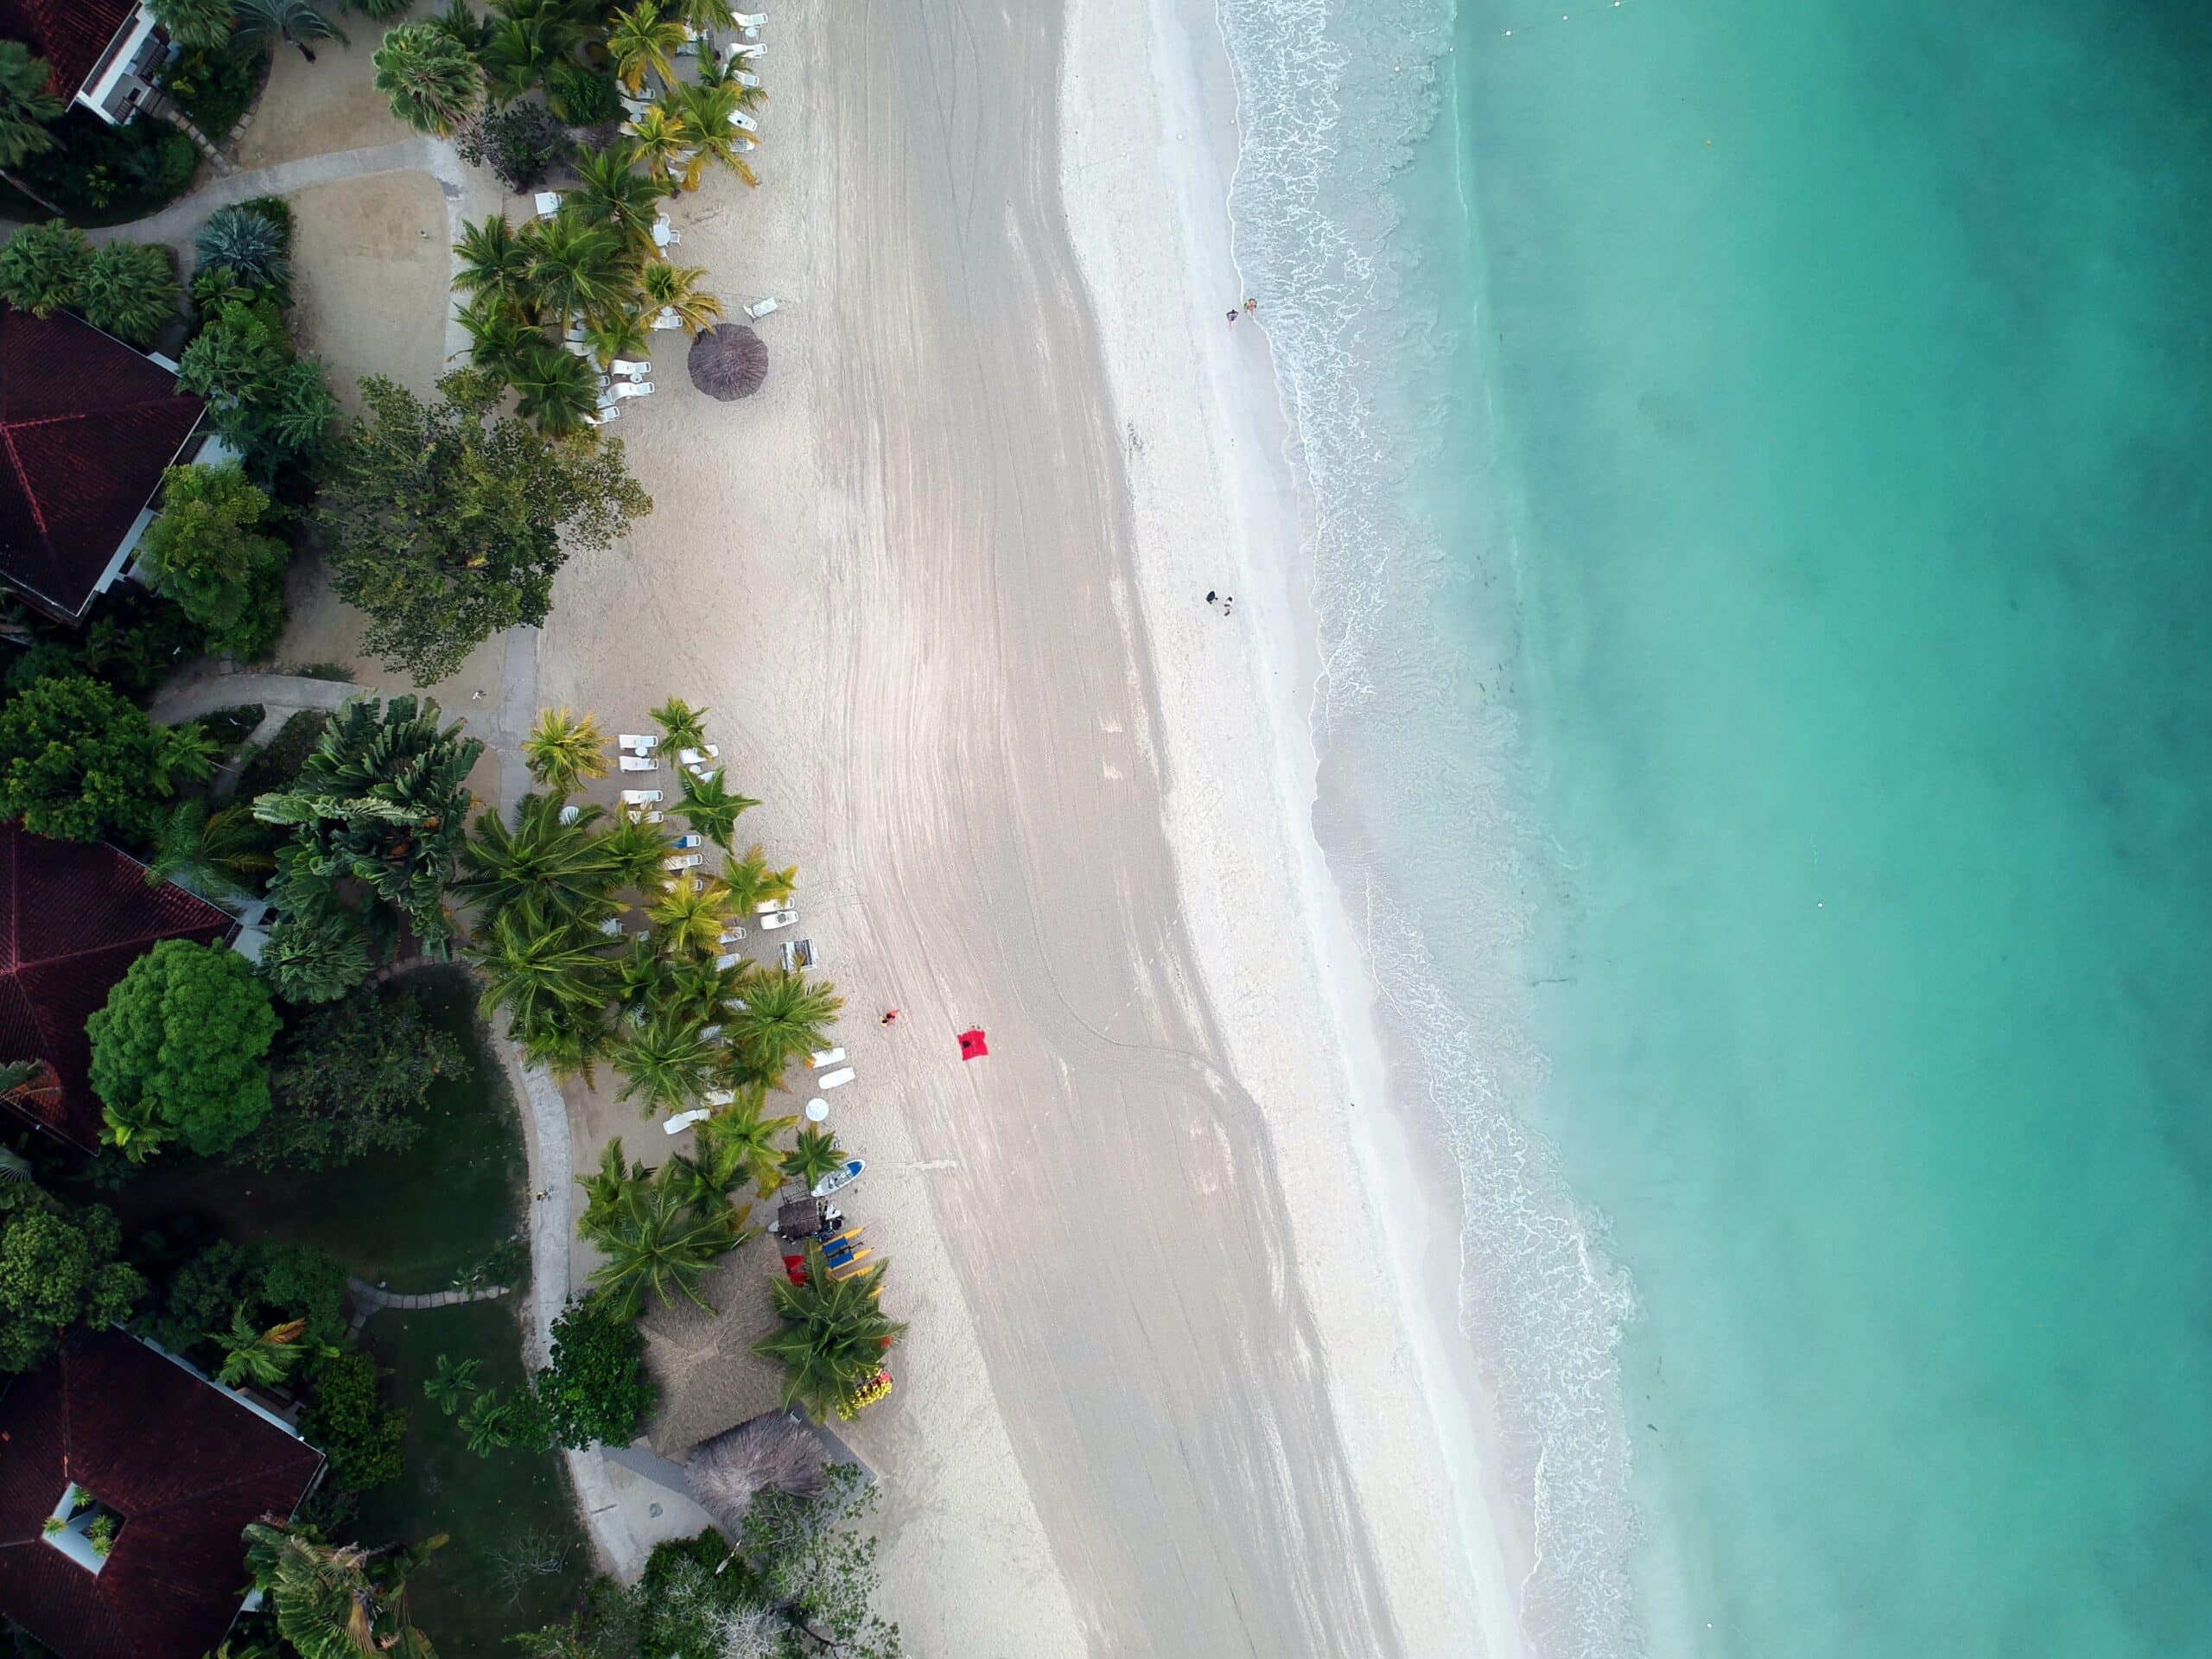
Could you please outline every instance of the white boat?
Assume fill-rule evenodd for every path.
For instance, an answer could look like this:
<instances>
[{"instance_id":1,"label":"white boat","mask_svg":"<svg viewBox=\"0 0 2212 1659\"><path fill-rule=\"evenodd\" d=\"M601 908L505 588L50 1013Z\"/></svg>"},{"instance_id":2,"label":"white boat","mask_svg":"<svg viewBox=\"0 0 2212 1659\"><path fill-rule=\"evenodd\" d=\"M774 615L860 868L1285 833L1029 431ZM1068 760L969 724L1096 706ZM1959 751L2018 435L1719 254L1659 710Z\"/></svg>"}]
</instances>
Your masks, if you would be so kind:
<instances>
[{"instance_id":1,"label":"white boat","mask_svg":"<svg viewBox=\"0 0 2212 1659\"><path fill-rule=\"evenodd\" d=\"M811 1191L810 1196L817 1198L828 1198L850 1185L859 1179L864 1169L863 1160L855 1159L849 1161L842 1169L825 1176L817 1182Z\"/></svg>"}]
</instances>

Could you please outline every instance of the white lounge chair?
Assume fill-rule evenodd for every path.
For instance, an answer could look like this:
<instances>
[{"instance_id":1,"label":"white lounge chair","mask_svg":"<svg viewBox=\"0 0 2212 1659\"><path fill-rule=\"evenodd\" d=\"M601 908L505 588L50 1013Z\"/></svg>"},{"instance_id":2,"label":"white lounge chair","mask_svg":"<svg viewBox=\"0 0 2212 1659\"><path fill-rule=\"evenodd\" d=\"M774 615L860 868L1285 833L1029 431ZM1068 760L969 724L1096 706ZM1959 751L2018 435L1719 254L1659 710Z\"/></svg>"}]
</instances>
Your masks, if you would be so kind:
<instances>
[{"instance_id":1,"label":"white lounge chair","mask_svg":"<svg viewBox=\"0 0 2212 1659\"><path fill-rule=\"evenodd\" d=\"M673 1135L712 1116L711 1111L702 1108L691 1109L673 1116L663 1122L665 1135Z\"/></svg>"},{"instance_id":2,"label":"white lounge chair","mask_svg":"<svg viewBox=\"0 0 2212 1659\"><path fill-rule=\"evenodd\" d=\"M779 964L784 972L790 973L804 969L810 969L817 965L819 958L811 939L787 941L782 945L779 954Z\"/></svg>"},{"instance_id":3,"label":"white lounge chair","mask_svg":"<svg viewBox=\"0 0 2212 1659\"><path fill-rule=\"evenodd\" d=\"M599 930L602 934L611 937L620 937L622 930L620 919L616 918L608 918L599 924Z\"/></svg>"},{"instance_id":4,"label":"white lounge chair","mask_svg":"<svg viewBox=\"0 0 2212 1659\"><path fill-rule=\"evenodd\" d=\"M759 130L757 121L742 111L731 111L728 115L728 124L748 134L757 134Z\"/></svg>"},{"instance_id":5,"label":"white lounge chair","mask_svg":"<svg viewBox=\"0 0 2212 1659\"><path fill-rule=\"evenodd\" d=\"M704 843L703 836L696 833L688 833L676 838L673 843L674 847L680 850L690 850L702 847Z\"/></svg>"},{"instance_id":6,"label":"white lounge chair","mask_svg":"<svg viewBox=\"0 0 2212 1659\"><path fill-rule=\"evenodd\" d=\"M736 967L741 959L741 954L734 952L729 952L718 957L715 962L716 970L726 970Z\"/></svg>"},{"instance_id":7,"label":"white lounge chair","mask_svg":"<svg viewBox=\"0 0 2212 1659\"><path fill-rule=\"evenodd\" d=\"M710 1090L702 1094L702 1099L711 1106L725 1106L734 1103L735 1097L734 1091L721 1090Z\"/></svg>"},{"instance_id":8,"label":"white lounge chair","mask_svg":"<svg viewBox=\"0 0 2212 1659\"><path fill-rule=\"evenodd\" d=\"M756 41L747 41L734 44L728 49L730 60L749 60L765 54L766 46Z\"/></svg>"},{"instance_id":9,"label":"white lounge chair","mask_svg":"<svg viewBox=\"0 0 2212 1659\"><path fill-rule=\"evenodd\" d=\"M633 823L659 823L664 821L664 814L658 809L632 808L626 810L629 820Z\"/></svg>"},{"instance_id":10,"label":"white lounge chair","mask_svg":"<svg viewBox=\"0 0 2212 1659\"><path fill-rule=\"evenodd\" d=\"M779 309L779 302L772 297L765 297L744 308L748 319L757 321Z\"/></svg>"},{"instance_id":11,"label":"white lounge chair","mask_svg":"<svg viewBox=\"0 0 2212 1659\"><path fill-rule=\"evenodd\" d=\"M635 380L643 380L652 372L652 364L647 359L627 359L617 358L610 364L610 372L617 377Z\"/></svg>"},{"instance_id":12,"label":"white lounge chair","mask_svg":"<svg viewBox=\"0 0 2212 1659\"><path fill-rule=\"evenodd\" d=\"M634 789L621 791L621 799L626 804L637 805L645 805L659 803L664 798L664 792L657 789L649 790Z\"/></svg>"},{"instance_id":13,"label":"white lounge chair","mask_svg":"<svg viewBox=\"0 0 2212 1659\"><path fill-rule=\"evenodd\" d=\"M575 823L581 817L582 809L580 804L571 804L562 808L558 816L559 822L564 825Z\"/></svg>"},{"instance_id":14,"label":"white lounge chair","mask_svg":"<svg viewBox=\"0 0 2212 1659\"><path fill-rule=\"evenodd\" d=\"M734 925L725 927L719 936L718 942L726 946L742 941L747 936L744 927Z\"/></svg>"},{"instance_id":15,"label":"white lounge chair","mask_svg":"<svg viewBox=\"0 0 2212 1659\"><path fill-rule=\"evenodd\" d=\"M766 17L765 13L745 14L732 11L731 21L735 27L747 29L757 29L766 22Z\"/></svg>"},{"instance_id":16,"label":"white lounge chair","mask_svg":"<svg viewBox=\"0 0 2212 1659\"><path fill-rule=\"evenodd\" d=\"M709 743L702 750L687 747L679 751L678 761L688 767L695 767L703 764L708 758L719 758L719 746Z\"/></svg>"},{"instance_id":17,"label":"white lounge chair","mask_svg":"<svg viewBox=\"0 0 2212 1659\"><path fill-rule=\"evenodd\" d=\"M846 1051L842 1047L835 1047L810 1053L804 1063L806 1069L814 1070L834 1066L843 1061L846 1057Z\"/></svg>"},{"instance_id":18,"label":"white lounge chair","mask_svg":"<svg viewBox=\"0 0 2212 1659\"><path fill-rule=\"evenodd\" d=\"M537 216L543 219L551 219L558 214L562 199L557 192L543 191L536 194L535 201Z\"/></svg>"},{"instance_id":19,"label":"white lounge chair","mask_svg":"<svg viewBox=\"0 0 2212 1659\"><path fill-rule=\"evenodd\" d=\"M593 355L593 347L588 341L578 339L569 339L563 342L566 350L581 358L588 358Z\"/></svg>"},{"instance_id":20,"label":"white lounge chair","mask_svg":"<svg viewBox=\"0 0 2212 1659\"><path fill-rule=\"evenodd\" d=\"M817 1086L825 1091L842 1087L852 1082L857 1074L852 1067L843 1067L823 1075L817 1078Z\"/></svg>"},{"instance_id":21,"label":"white lounge chair","mask_svg":"<svg viewBox=\"0 0 2212 1659\"><path fill-rule=\"evenodd\" d=\"M760 917L759 925L765 931L774 931L793 925L798 918L797 910L786 908Z\"/></svg>"},{"instance_id":22,"label":"white lounge chair","mask_svg":"<svg viewBox=\"0 0 2212 1659\"><path fill-rule=\"evenodd\" d=\"M584 422L594 426L601 426L620 417L621 411L619 405L609 404L601 406L581 417Z\"/></svg>"},{"instance_id":23,"label":"white lounge chair","mask_svg":"<svg viewBox=\"0 0 2212 1659\"><path fill-rule=\"evenodd\" d=\"M706 856L699 852L674 855L664 860L664 868L671 871L680 871L696 868L703 865Z\"/></svg>"},{"instance_id":24,"label":"white lounge chair","mask_svg":"<svg viewBox=\"0 0 2212 1659\"><path fill-rule=\"evenodd\" d=\"M652 382L616 381L609 389L616 398L626 398L650 396L656 388Z\"/></svg>"},{"instance_id":25,"label":"white lounge chair","mask_svg":"<svg viewBox=\"0 0 2212 1659\"><path fill-rule=\"evenodd\" d=\"M649 327L655 330L672 330L679 328L683 326L681 320L672 308L664 308L652 320Z\"/></svg>"},{"instance_id":26,"label":"white lounge chair","mask_svg":"<svg viewBox=\"0 0 2212 1659\"><path fill-rule=\"evenodd\" d=\"M696 763L690 766L687 769L703 782L711 782L718 776L721 769L717 766L712 766L703 763Z\"/></svg>"},{"instance_id":27,"label":"white lounge chair","mask_svg":"<svg viewBox=\"0 0 2212 1659\"><path fill-rule=\"evenodd\" d=\"M649 753L658 746L661 740L657 734L619 734L618 745L619 749L641 753Z\"/></svg>"},{"instance_id":28,"label":"white lounge chair","mask_svg":"<svg viewBox=\"0 0 2212 1659\"><path fill-rule=\"evenodd\" d=\"M750 89L757 89L762 85L759 77L747 71L736 71L732 77L739 86Z\"/></svg>"},{"instance_id":29,"label":"white lounge chair","mask_svg":"<svg viewBox=\"0 0 2212 1659\"><path fill-rule=\"evenodd\" d=\"M659 770L659 762L648 756L622 755L619 760L619 770L627 772L647 772Z\"/></svg>"}]
</instances>

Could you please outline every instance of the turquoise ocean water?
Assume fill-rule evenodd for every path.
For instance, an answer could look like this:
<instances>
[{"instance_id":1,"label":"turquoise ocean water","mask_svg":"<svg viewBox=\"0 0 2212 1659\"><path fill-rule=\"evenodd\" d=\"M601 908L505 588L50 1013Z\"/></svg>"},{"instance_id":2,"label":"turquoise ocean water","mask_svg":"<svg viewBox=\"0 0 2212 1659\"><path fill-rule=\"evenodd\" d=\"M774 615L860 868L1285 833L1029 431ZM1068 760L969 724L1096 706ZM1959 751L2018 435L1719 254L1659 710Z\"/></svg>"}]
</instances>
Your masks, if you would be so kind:
<instances>
[{"instance_id":1,"label":"turquoise ocean water","mask_svg":"<svg viewBox=\"0 0 2212 1659\"><path fill-rule=\"evenodd\" d=\"M1497 1387L1541 1549L1524 1619L1544 1655L2155 1656L2212 1650L2212 13L2179 3L1861 1L1221 0L1245 129L1233 207L1239 256L1263 305L1319 511L1325 842L1361 917L1415 1091L1446 1126L1467 1192L1467 1330Z\"/></svg>"}]
</instances>

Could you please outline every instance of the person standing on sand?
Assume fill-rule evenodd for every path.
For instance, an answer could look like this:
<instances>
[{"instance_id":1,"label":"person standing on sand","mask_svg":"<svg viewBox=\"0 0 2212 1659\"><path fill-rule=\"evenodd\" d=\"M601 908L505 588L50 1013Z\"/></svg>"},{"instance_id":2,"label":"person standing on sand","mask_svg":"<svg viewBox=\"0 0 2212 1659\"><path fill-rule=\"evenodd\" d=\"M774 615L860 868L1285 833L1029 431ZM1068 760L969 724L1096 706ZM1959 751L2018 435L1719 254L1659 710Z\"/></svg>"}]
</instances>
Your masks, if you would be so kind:
<instances>
[{"instance_id":1,"label":"person standing on sand","mask_svg":"<svg viewBox=\"0 0 2212 1659\"><path fill-rule=\"evenodd\" d=\"M1226 315L1228 324L1232 327L1241 314L1238 310L1231 308Z\"/></svg>"},{"instance_id":2,"label":"person standing on sand","mask_svg":"<svg viewBox=\"0 0 2212 1659\"><path fill-rule=\"evenodd\" d=\"M880 1018L880 1025L885 1027L894 1025L899 1017L899 1010L894 1007L887 1011Z\"/></svg>"}]
</instances>

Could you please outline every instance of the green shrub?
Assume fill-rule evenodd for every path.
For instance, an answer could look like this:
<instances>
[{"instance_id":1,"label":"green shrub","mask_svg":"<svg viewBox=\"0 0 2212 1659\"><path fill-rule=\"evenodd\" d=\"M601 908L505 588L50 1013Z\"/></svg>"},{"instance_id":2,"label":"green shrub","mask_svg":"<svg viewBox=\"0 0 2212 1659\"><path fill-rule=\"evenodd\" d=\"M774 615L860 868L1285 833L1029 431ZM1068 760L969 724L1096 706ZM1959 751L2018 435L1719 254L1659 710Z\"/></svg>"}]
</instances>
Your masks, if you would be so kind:
<instances>
[{"instance_id":1,"label":"green shrub","mask_svg":"<svg viewBox=\"0 0 2212 1659\"><path fill-rule=\"evenodd\" d=\"M85 269L79 303L87 321L143 349L177 314L181 291L175 273L174 257L168 248L154 245L116 242L94 251Z\"/></svg>"},{"instance_id":2,"label":"green shrub","mask_svg":"<svg viewBox=\"0 0 2212 1659\"><path fill-rule=\"evenodd\" d=\"M85 1027L92 1045L90 1082L105 1105L103 1138L137 1162L173 1139L200 1156L224 1152L266 1116L270 1104L266 1055L279 1027L268 989L244 957L226 948L173 939L161 943L131 965Z\"/></svg>"},{"instance_id":3,"label":"green shrub","mask_svg":"<svg viewBox=\"0 0 2212 1659\"><path fill-rule=\"evenodd\" d=\"M13 307L43 318L79 303L86 273L92 257L91 245L82 232L55 219L45 224L26 225L16 230L0 250L0 297Z\"/></svg>"},{"instance_id":4,"label":"green shrub","mask_svg":"<svg viewBox=\"0 0 2212 1659\"><path fill-rule=\"evenodd\" d=\"M463 130L456 141L456 152L466 163L490 168L511 192L522 193L533 189L554 164L572 157L575 148L565 128L545 107L533 103L519 103L483 115Z\"/></svg>"},{"instance_id":5,"label":"green shrub","mask_svg":"<svg viewBox=\"0 0 2212 1659\"><path fill-rule=\"evenodd\" d=\"M382 1371L366 1354L349 1351L322 1361L315 1369L314 1396L298 1424L303 1436L328 1457L332 1480L342 1488L359 1492L397 1478L404 1469L404 1413L380 1402L378 1383Z\"/></svg>"},{"instance_id":6,"label":"green shrub","mask_svg":"<svg viewBox=\"0 0 2212 1659\"><path fill-rule=\"evenodd\" d=\"M553 65L547 73L547 99L556 115L573 127L594 126L620 119L623 113L619 88L611 73L565 58Z\"/></svg>"},{"instance_id":7,"label":"green shrub","mask_svg":"<svg viewBox=\"0 0 2212 1659\"><path fill-rule=\"evenodd\" d=\"M148 833L178 779L206 777L211 770L197 728L158 728L110 686L80 675L39 679L0 706L0 818L20 819L33 833L79 841L99 840L118 832L129 836Z\"/></svg>"},{"instance_id":8,"label":"green shrub","mask_svg":"<svg viewBox=\"0 0 2212 1659\"><path fill-rule=\"evenodd\" d=\"M143 118L114 128L78 105L50 127L60 142L55 149L29 159L21 170L24 181L60 207L71 220L80 225L118 224L145 216L184 193L200 159L190 140L166 122Z\"/></svg>"},{"instance_id":9,"label":"green shrub","mask_svg":"<svg viewBox=\"0 0 2212 1659\"><path fill-rule=\"evenodd\" d=\"M270 67L271 54L257 48L232 46L226 41L215 47L186 49L168 65L160 77L164 91L202 132L220 144L256 99Z\"/></svg>"},{"instance_id":10,"label":"green shrub","mask_svg":"<svg viewBox=\"0 0 2212 1659\"><path fill-rule=\"evenodd\" d=\"M176 1351L213 1359L218 1351L212 1336L227 1328L235 1312L242 1306L257 1329L297 1318L308 1321L307 1338L320 1345L342 1342L350 1324L347 1273L341 1263L310 1244L283 1241L263 1241L242 1244L223 1239L200 1251L176 1272L163 1298L163 1313L149 1323L156 1339Z\"/></svg>"},{"instance_id":11,"label":"green shrub","mask_svg":"<svg viewBox=\"0 0 2212 1659\"><path fill-rule=\"evenodd\" d=\"M289 283L288 226L251 202L219 208L202 226L194 243L201 266L224 266L235 272L242 281L258 288L280 289Z\"/></svg>"},{"instance_id":12,"label":"green shrub","mask_svg":"<svg viewBox=\"0 0 2212 1659\"><path fill-rule=\"evenodd\" d=\"M274 737L245 760L235 793L236 799L251 802L260 795L287 788L296 780L329 720L327 711L305 709L289 716Z\"/></svg>"},{"instance_id":13,"label":"green shrub","mask_svg":"<svg viewBox=\"0 0 2212 1659\"><path fill-rule=\"evenodd\" d=\"M225 753L235 752L260 724L266 712L262 704L230 705L200 717L196 722L208 739Z\"/></svg>"},{"instance_id":14,"label":"green shrub","mask_svg":"<svg viewBox=\"0 0 2212 1659\"><path fill-rule=\"evenodd\" d=\"M598 1301L588 1300L572 1302L553 1325L550 1363L537 1372L537 1390L553 1433L561 1445L578 1450L596 1441L618 1446L629 1444L653 1405L655 1391L642 1366L643 1340L633 1324L612 1317Z\"/></svg>"},{"instance_id":15,"label":"green shrub","mask_svg":"<svg viewBox=\"0 0 2212 1659\"><path fill-rule=\"evenodd\" d=\"M287 1032L272 1074L273 1109L258 1130L238 1147L237 1155L261 1168L326 1169L373 1153L402 1150L418 1138L430 1086L441 1077L464 1075L470 1062L458 1041L432 1024L411 990L364 992L334 1007L305 1014Z\"/></svg>"},{"instance_id":16,"label":"green shrub","mask_svg":"<svg viewBox=\"0 0 2212 1659\"><path fill-rule=\"evenodd\" d=\"M174 467L166 473L163 510L142 538L137 557L143 575L157 592L175 600L206 631L208 650L250 659L265 653L283 628L283 579L290 552L285 543L257 529L270 498L247 480L238 462L219 467Z\"/></svg>"}]
</instances>

